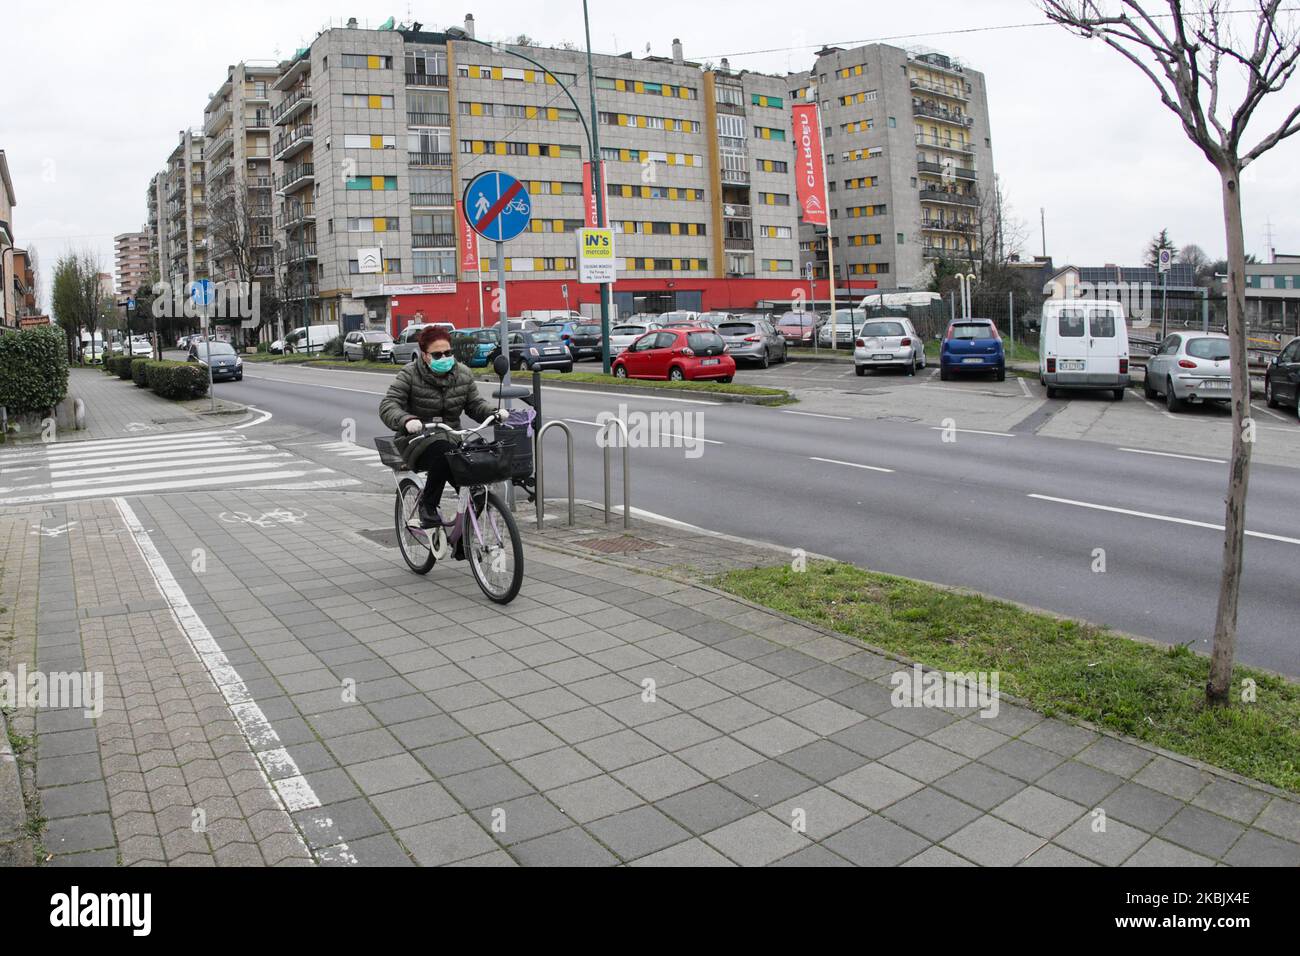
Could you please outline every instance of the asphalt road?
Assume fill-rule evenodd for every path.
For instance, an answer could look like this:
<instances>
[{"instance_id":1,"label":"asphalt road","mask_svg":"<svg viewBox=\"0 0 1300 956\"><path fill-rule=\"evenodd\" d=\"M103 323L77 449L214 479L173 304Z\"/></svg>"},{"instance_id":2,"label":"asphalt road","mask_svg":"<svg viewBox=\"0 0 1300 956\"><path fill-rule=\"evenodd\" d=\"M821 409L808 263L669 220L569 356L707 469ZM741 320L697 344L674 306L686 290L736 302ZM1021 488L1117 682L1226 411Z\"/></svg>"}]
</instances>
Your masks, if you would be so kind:
<instances>
[{"instance_id":1,"label":"asphalt road","mask_svg":"<svg viewBox=\"0 0 1300 956\"><path fill-rule=\"evenodd\" d=\"M601 460L593 424L602 410L691 414L666 425L670 433L704 438L692 448L632 448L632 507L713 530L847 560L873 569L970 588L1165 642L1189 644L1208 652L1212 635L1222 543L1224 466L1216 463L1140 454L1094 442L1054 439L1034 435L948 434L927 425L809 415L782 409L553 389L544 394L545 418L569 420L577 443L577 495L597 501L603 496ZM1300 564L1300 510L1295 506L1295 469L1256 464L1252 477L1238 660L1300 676L1300 634L1296 627L1296 569ZM219 394L273 413L272 425L298 425L337 439L346 418L356 421L356 443L367 446L385 430L377 416L378 402L390 380L376 373L248 365L243 382L217 385ZM563 494L562 438L548 434L549 499ZM1097 571L1099 548L1104 551L1105 572Z\"/></svg>"}]
</instances>

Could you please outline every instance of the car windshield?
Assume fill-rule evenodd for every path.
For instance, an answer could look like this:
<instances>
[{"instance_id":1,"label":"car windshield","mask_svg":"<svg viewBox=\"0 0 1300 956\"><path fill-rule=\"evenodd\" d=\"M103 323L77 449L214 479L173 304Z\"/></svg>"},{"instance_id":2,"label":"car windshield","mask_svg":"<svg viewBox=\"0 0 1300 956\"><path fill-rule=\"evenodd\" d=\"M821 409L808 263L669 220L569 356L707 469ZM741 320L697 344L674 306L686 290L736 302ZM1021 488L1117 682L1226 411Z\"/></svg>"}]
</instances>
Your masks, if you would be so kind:
<instances>
[{"instance_id":1,"label":"car windshield","mask_svg":"<svg viewBox=\"0 0 1300 956\"><path fill-rule=\"evenodd\" d=\"M364 340L368 342L391 342L392 340L390 335L385 332L368 332L364 334Z\"/></svg>"},{"instance_id":2,"label":"car windshield","mask_svg":"<svg viewBox=\"0 0 1300 956\"><path fill-rule=\"evenodd\" d=\"M534 342L543 343L553 343L561 341L561 337L558 332L546 331L533 332L532 338Z\"/></svg>"},{"instance_id":3,"label":"car windshield","mask_svg":"<svg viewBox=\"0 0 1300 956\"><path fill-rule=\"evenodd\" d=\"M200 354L210 354L217 357L228 356L235 354L234 348L228 343L199 343L197 347Z\"/></svg>"},{"instance_id":4,"label":"car windshield","mask_svg":"<svg viewBox=\"0 0 1300 956\"><path fill-rule=\"evenodd\" d=\"M846 310L844 311L836 311L834 319L835 326L843 326L856 327L858 323L862 321L863 317L862 313L857 310Z\"/></svg>"},{"instance_id":5,"label":"car windshield","mask_svg":"<svg viewBox=\"0 0 1300 956\"><path fill-rule=\"evenodd\" d=\"M800 328L805 327L810 324L810 320L804 317L797 315L789 315L782 318L778 325L782 327L796 327Z\"/></svg>"},{"instance_id":6,"label":"car windshield","mask_svg":"<svg viewBox=\"0 0 1300 956\"><path fill-rule=\"evenodd\" d=\"M992 327L987 323L959 323L952 326L950 330L949 339L971 340L993 338Z\"/></svg>"},{"instance_id":7,"label":"car windshield","mask_svg":"<svg viewBox=\"0 0 1300 956\"><path fill-rule=\"evenodd\" d=\"M639 335L644 333L648 330L646 326L630 325L617 326L611 329L611 335Z\"/></svg>"},{"instance_id":8,"label":"car windshield","mask_svg":"<svg viewBox=\"0 0 1300 956\"><path fill-rule=\"evenodd\" d=\"M587 336L599 336L601 333L601 327L598 325L581 325L576 327L576 334Z\"/></svg>"},{"instance_id":9,"label":"car windshield","mask_svg":"<svg viewBox=\"0 0 1300 956\"><path fill-rule=\"evenodd\" d=\"M755 333L756 329L755 325L747 323L724 323L719 325L717 330L720 335L733 336L750 335Z\"/></svg>"},{"instance_id":10,"label":"car windshield","mask_svg":"<svg viewBox=\"0 0 1300 956\"><path fill-rule=\"evenodd\" d=\"M689 347L696 352L707 350L719 350L724 346L720 336L711 332L696 332L688 334L687 338Z\"/></svg>"},{"instance_id":11,"label":"car windshield","mask_svg":"<svg viewBox=\"0 0 1300 956\"><path fill-rule=\"evenodd\" d=\"M905 334L903 326L899 323L895 322L870 322L863 326L861 335L866 336L873 336L877 337L886 336L901 336Z\"/></svg>"},{"instance_id":12,"label":"car windshield","mask_svg":"<svg viewBox=\"0 0 1300 956\"><path fill-rule=\"evenodd\" d=\"M1227 361L1230 357L1230 344L1228 340L1215 338L1198 338L1188 341L1186 348L1187 354L1192 357L1214 361Z\"/></svg>"}]
</instances>

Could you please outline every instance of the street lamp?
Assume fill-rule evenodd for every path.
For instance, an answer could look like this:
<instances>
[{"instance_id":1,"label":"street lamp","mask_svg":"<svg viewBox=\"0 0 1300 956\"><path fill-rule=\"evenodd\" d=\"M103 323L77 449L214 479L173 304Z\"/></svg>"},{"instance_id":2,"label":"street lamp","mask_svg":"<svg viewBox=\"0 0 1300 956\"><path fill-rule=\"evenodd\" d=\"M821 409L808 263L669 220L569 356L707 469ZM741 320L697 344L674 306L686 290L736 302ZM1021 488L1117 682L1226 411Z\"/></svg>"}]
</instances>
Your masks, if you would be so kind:
<instances>
[{"instance_id":1,"label":"street lamp","mask_svg":"<svg viewBox=\"0 0 1300 956\"><path fill-rule=\"evenodd\" d=\"M449 38L484 46L496 52L516 57L532 65L553 81L570 101L583 128L587 144L598 226L605 224L605 187L601 169L597 113L587 4L584 0L583 10L587 49L587 68L590 97L590 123L584 118L582 110L569 88L551 71L535 59L499 43L490 43L475 38L462 28L450 27L444 31ZM611 361L609 346L609 283L601 283L602 360L604 374L611 374Z\"/></svg>"}]
</instances>

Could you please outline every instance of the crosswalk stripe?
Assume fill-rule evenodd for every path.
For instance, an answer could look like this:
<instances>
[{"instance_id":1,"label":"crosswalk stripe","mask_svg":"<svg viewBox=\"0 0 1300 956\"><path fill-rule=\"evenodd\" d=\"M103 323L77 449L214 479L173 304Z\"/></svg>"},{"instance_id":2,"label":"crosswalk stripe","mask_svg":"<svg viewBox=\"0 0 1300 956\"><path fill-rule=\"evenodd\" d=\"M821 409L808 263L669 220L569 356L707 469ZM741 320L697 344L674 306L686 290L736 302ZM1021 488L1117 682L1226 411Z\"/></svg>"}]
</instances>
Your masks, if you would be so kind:
<instances>
[{"instance_id":1,"label":"crosswalk stripe","mask_svg":"<svg viewBox=\"0 0 1300 956\"><path fill-rule=\"evenodd\" d=\"M84 476L118 474L129 472L136 472L159 468L159 462L138 462L127 464L118 464L56 472L51 472L51 480ZM294 457L290 452L273 452L268 448L266 452L260 454L244 455L230 461L207 466L207 471L217 471L228 470L232 464L277 459L290 459ZM162 471L159 474L182 474L186 472ZM191 460L182 464L198 464Z\"/></svg>"},{"instance_id":2,"label":"crosswalk stripe","mask_svg":"<svg viewBox=\"0 0 1300 956\"><path fill-rule=\"evenodd\" d=\"M124 480L137 481L157 479L182 478L253 471L270 467L280 467L259 460L227 465L206 465L188 468L159 470L145 473L123 475L113 474L54 481L29 487L36 488L61 488L78 487L94 489L102 485ZM286 453L283 457L293 458Z\"/></svg>"},{"instance_id":3,"label":"crosswalk stripe","mask_svg":"<svg viewBox=\"0 0 1300 956\"><path fill-rule=\"evenodd\" d=\"M49 465L51 472L81 466L105 465L126 462L157 461L183 461L193 459L220 460L225 453L242 454L251 451L264 451L271 450L271 446L261 443L234 446L224 445L199 446L183 450L119 456L90 456L84 459L64 460Z\"/></svg>"},{"instance_id":4,"label":"crosswalk stripe","mask_svg":"<svg viewBox=\"0 0 1300 956\"><path fill-rule=\"evenodd\" d=\"M227 430L184 433L175 433L136 438L93 440L52 444L44 446L47 453L52 456L92 453L153 445L165 447L171 447L181 444L199 441L226 440L241 437Z\"/></svg>"},{"instance_id":5,"label":"crosswalk stripe","mask_svg":"<svg viewBox=\"0 0 1300 956\"><path fill-rule=\"evenodd\" d=\"M20 505L52 500L62 500L85 496L89 490L96 495L106 497L138 494L179 489L183 488L201 491L213 486L235 484L241 482L287 480L315 474L336 473L326 467L318 469L278 470L249 474L221 475L213 477L206 477L199 483L185 479L86 489L53 490L47 493L0 500L0 506ZM337 479L329 481L329 486L350 483L347 479Z\"/></svg>"}]
</instances>

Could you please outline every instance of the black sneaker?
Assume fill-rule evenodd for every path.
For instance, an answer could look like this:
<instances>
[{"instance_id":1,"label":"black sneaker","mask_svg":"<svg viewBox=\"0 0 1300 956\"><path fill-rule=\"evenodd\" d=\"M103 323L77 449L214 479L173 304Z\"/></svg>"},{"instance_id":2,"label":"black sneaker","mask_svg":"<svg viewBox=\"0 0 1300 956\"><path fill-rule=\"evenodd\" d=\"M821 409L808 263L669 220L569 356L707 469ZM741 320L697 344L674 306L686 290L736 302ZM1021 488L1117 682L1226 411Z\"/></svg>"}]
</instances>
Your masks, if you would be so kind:
<instances>
[{"instance_id":1,"label":"black sneaker","mask_svg":"<svg viewBox=\"0 0 1300 956\"><path fill-rule=\"evenodd\" d=\"M436 508L429 508L424 501L421 501L418 507L418 515L421 528L427 530L436 529L442 525L442 520L440 515Z\"/></svg>"}]
</instances>

